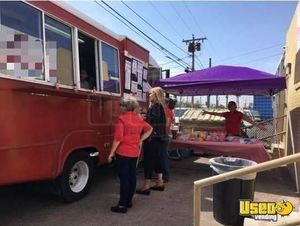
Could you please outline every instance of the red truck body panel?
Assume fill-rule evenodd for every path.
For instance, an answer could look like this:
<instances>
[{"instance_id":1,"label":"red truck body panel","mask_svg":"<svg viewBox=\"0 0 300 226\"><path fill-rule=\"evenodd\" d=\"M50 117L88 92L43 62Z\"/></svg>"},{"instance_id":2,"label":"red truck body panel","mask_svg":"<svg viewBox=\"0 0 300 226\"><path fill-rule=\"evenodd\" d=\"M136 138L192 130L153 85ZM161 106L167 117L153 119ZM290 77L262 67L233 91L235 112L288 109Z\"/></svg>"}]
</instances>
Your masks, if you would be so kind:
<instances>
[{"instance_id":1,"label":"red truck body panel","mask_svg":"<svg viewBox=\"0 0 300 226\"><path fill-rule=\"evenodd\" d=\"M87 22L52 2L46 1L29 1L30 4L52 16L73 26L113 46L119 50L119 64L121 90L120 95L112 95L78 90L72 87L56 86L45 81L39 81L21 78L0 74L0 121L1 125L0 142L0 185L56 178L62 172L66 159L75 151L85 149L91 152L99 152L98 164L105 163L110 150L113 137L114 124L120 114L119 99L123 96L125 71L124 66L125 52L144 62L149 63L149 52L129 39L119 40Z\"/></svg>"}]
</instances>

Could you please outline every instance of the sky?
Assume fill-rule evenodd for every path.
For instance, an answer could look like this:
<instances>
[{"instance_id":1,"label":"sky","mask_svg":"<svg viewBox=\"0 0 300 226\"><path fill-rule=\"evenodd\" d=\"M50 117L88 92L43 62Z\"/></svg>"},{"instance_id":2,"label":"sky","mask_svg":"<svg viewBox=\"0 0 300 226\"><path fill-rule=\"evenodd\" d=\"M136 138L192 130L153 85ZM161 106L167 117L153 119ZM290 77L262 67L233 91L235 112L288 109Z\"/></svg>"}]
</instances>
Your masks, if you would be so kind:
<instances>
[{"instance_id":1,"label":"sky","mask_svg":"<svg viewBox=\"0 0 300 226\"><path fill-rule=\"evenodd\" d=\"M196 38L207 38L201 45L201 50L196 52L195 63L195 70L209 67L209 57L212 61L212 66L223 65L246 66L271 73L275 73L283 52L287 32L298 2L294 1L179 1L105 1L106 5L99 0L97 4L95 1L68 1L67 3L86 14L116 33L130 38L148 50L152 56L163 69L170 69L171 77L184 72L184 66L191 66L192 60L187 51L188 46L182 41L192 39L192 34ZM115 10L156 42L173 54L179 59L183 59L182 66L169 59L164 51L160 50L139 32L131 31L136 29L129 25L127 26L115 17L113 12L106 6L108 5Z\"/></svg>"}]
</instances>

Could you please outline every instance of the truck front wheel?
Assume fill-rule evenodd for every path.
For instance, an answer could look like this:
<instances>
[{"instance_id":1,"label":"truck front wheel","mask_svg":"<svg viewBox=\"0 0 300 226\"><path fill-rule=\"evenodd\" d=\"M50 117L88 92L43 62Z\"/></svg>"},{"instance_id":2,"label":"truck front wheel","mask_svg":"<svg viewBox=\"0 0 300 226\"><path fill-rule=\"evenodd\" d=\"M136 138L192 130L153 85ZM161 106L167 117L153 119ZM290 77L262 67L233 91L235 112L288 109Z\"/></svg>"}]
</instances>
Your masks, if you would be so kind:
<instances>
[{"instance_id":1,"label":"truck front wheel","mask_svg":"<svg viewBox=\"0 0 300 226\"><path fill-rule=\"evenodd\" d=\"M60 185L62 198L67 202L72 202L80 199L85 196L88 192L91 183L91 179L93 174L93 162L91 158L88 153L84 152L78 152L70 156L66 162L64 167L63 172L60 178Z\"/></svg>"}]
</instances>

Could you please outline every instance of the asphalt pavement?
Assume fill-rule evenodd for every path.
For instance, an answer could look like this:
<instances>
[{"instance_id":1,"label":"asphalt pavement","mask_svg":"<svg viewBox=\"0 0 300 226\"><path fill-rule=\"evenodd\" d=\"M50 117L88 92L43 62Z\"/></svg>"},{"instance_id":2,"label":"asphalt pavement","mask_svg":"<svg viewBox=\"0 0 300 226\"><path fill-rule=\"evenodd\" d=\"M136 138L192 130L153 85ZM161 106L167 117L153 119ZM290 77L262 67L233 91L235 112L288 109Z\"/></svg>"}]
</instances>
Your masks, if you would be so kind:
<instances>
[{"instance_id":1,"label":"asphalt pavement","mask_svg":"<svg viewBox=\"0 0 300 226\"><path fill-rule=\"evenodd\" d=\"M7 226L124 226L163 226L167 225L178 226L191 226L193 222L193 182L200 179L211 176L211 171L209 166L203 164L195 163L195 160L200 158L195 156L179 160L171 160L171 177L169 183L167 183L165 191L151 191L150 196L135 195L132 208L125 214L111 213L110 207L117 204L118 198L119 184L115 168L104 166L97 169L93 185L88 196L81 200L74 203L64 203L56 196L49 192L48 183L35 183L0 187L0 225ZM257 176L255 198L256 201L273 201L277 202L283 199L287 199L292 202L295 206L299 206L299 197L295 192L295 188L288 175L285 169L263 172ZM213 219L212 187L203 188L202 197L201 213L202 219L201 224L205 226L215 226L220 225ZM143 170L141 165L138 169L138 187L142 186L143 178Z\"/></svg>"}]
</instances>

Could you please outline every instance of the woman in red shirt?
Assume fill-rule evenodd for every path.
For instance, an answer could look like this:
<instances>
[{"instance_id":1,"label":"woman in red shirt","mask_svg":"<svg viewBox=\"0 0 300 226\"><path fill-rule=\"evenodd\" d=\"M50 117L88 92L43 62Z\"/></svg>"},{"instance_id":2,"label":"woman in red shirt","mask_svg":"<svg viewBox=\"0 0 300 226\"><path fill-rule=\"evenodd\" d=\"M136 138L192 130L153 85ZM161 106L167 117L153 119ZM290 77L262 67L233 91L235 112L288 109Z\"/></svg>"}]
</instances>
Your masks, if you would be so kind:
<instances>
[{"instance_id":1,"label":"woman in red shirt","mask_svg":"<svg viewBox=\"0 0 300 226\"><path fill-rule=\"evenodd\" d=\"M141 145L144 140L150 136L152 132L152 128L142 117L138 115L135 111L139 105L137 99L131 96L123 98L120 103L121 108L125 112L120 117L115 127L115 131L114 138L110 154L107 159L110 163L115 155L120 181L120 197L119 202L117 206L111 207L111 212L126 213L128 208L132 208L132 199L135 192L136 186L136 166L139 154L140 154L139 146Z\"/></svg>"},{"instance_id":2,"label":"woman in red shirt","mask_svg":"<svg viewBox=\"0 0 300 226\"><path fill-rule=\"evenodd\" d=\"M166 136L167 134L166 141L166 147L163 154L164 154L163 159L164 157L163 165L164 163L163 180L164 182L168 182L169 180L170 175L169 174L169 170L168 151L168 147L170 142L172 138L172 126L175 122L175 117L173 109L175 108L176 102L176 101L170 98L166 98L166 103L167 107L163 110L165 110L166 120Z\"/></svg>"}]
</instances>

